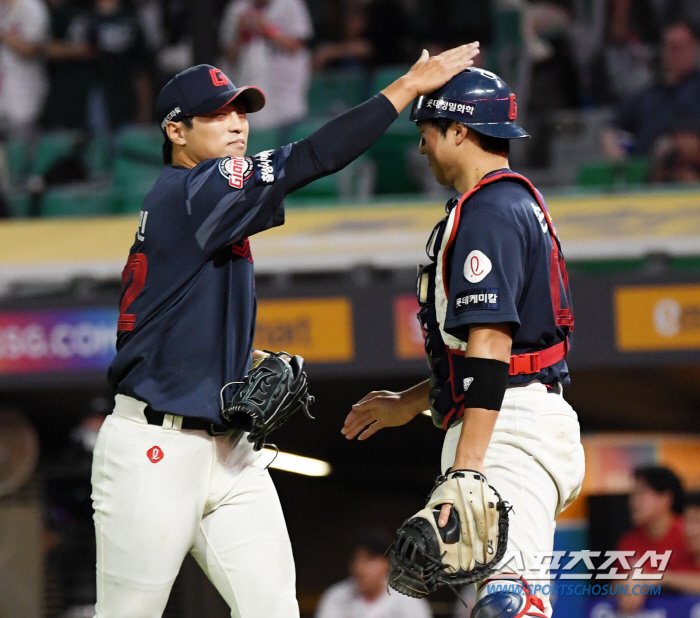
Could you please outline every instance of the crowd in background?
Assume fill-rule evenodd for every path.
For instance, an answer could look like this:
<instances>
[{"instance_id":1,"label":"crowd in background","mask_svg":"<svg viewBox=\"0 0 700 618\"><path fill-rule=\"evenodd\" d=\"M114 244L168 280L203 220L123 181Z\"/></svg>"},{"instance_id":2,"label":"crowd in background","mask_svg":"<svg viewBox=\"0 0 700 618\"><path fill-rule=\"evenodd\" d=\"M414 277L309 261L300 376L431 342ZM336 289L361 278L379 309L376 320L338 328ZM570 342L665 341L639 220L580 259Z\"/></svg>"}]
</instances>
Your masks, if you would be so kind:
<instances>
[{"instance_id":1,"label":"crowd in background","mask_svg":"<svg viewBox=\"0 0 700 618\"><path fill-rule=\"evenodd\" d=\"M646 552L652 551L660 555L670 551L670 559L645 567L645 572L653 575L661 585L663 594L682 594L695 595L700 594L700 492L686 493L678 476L669 468L658 466L644 466L634 470L634 482L629 498L629 511L633 527L618 542L616 550L630 552L630 565L640 561ZM627 613L638 612L644 608L647 596L641 595L618 595L617 602L620 609ZM662 580L657 576L663 572Z\"/></svg>"},{"instance_id":2,"label":"crowd in background","mask_svg":"<svg viewBox=\"0 0 700 618\"><path fill-rule=\"evenodd\" d=\"M700 182L700 77L698 70L700 3L693 0L244 0L214 0L216 20L211 26L217 53L207 61L221 66L237 84L257 84L268 94L267 108L250 118L252 129L279 128L284 138L291 127L308 116L309 85L315 71L372 70L389 65L410 65L425 47L433 54L464 41L479 40L483 51L479 64L503 75L517 93L533 137L528 155L529 166L547 166L548 119L552 111L606 106L619 109L602 135L603 153L613 162L640 155L653 162L646 179L663 182ZM171 76L196 62L192 9L197 5L186 0L0 0L0 137L32 140L41 130L80 129L90 134L118 132L127 127L153 124L153 96Z\"/></svg>"}]
</instances>

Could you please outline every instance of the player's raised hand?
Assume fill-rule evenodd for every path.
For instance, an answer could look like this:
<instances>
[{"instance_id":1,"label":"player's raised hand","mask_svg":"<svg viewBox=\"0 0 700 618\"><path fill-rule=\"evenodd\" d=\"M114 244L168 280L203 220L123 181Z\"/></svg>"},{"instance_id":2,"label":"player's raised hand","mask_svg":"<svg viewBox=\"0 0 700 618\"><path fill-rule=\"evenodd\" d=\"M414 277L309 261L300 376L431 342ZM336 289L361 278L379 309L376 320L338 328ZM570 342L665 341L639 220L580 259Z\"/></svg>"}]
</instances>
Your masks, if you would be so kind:
<instances>
[{"instance_id":1,"label":"player's raised hand","mask_svg":"<svg viewBox=\"0 0 700 618\"><path fill-rule=\"evenodd\" d=\"M473 42L446 51L435 56L429 56L428 50L423 50L419 59L406 74L381 91L394 105L399 113L417 96L429 93L439 88L460 72L474 64L473 58L479 54L479 42Z\"/></svg>"},{"instance_id":2,"label":"player's raised hand","mask_svg":"<svg viewBox=\"0 0 700 618\"><path fill-rule=\"evenodd\" d=\"M473 58L480 53L479 42L473 42L446 51L435 56L429 56L427 50L423 50L421 56L405 76L411 85L415 88L416 96L429 93L441 87L463 70L474 64Z\"/></svg>"},{"instance_id":3,"label":"player's raised hand","mask_svg":"<svg viewBox=\"0 0 700 618\"><path fill-rule=\"evenodd\" d=\"M384 427L400 426L407 423L415 417L416 413L412 406L408 404L402 393L396 393L388 391L372 391L352 407L352 411L348 414L341 432L348 439L353 439L359 435L359 440L365 440Z\"/></svg>"}]
</instances>

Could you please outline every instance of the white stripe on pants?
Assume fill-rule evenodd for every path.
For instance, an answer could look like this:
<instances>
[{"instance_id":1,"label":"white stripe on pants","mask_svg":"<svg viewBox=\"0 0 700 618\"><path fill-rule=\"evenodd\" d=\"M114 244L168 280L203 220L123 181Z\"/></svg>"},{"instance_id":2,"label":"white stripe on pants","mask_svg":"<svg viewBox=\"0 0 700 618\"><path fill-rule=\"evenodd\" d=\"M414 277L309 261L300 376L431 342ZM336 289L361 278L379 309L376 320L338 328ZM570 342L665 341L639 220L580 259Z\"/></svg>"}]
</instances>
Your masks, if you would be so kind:
<instances>
[{"instance_id":1,"label":"white stripe on pants","mask_svg":"<svg viewBox=\"0 0 700 618\"><path fill-rule=\"evenodd\" d=\"M552 551L556 517L578 496L583 479L585 466L577 415L561 395L552 394L539 382L527 386L508 389L485 456L485 468L488 481L513 508L509 520L509 536L506 558L512 551L519 551L523 558L524 572L517 568L512 560L498 573L517 573L528 580L528 570L536 561L535 552ZM448 430L444 441L441 464L443 472L453 465L462 426L461 422ZM538 593L545 603L546 612L550 617L552 611L548 595ZM536 582L543 585L549 582L540 580Z\"/></svg>"},{"instance_id":2,"label":"white stripe on pants","mask_svg":"<svg viewBox=\"0 0 700 618\"><path fill-rule=\"evenodd\" d=\"M107 418L100 432L94 454L92 479L97 547L97 618L159 618L163 613L171 588L186 554L190 552L229 605L233 618L299 618L295 590L295 569L288 533L277 494L260 453L256 453L240 432L214 437L203 431L179 430L177 418L168 415L162 427L147 424L143 411L145 403L117 394L114 413ZM146 453L156 445L162 453L162 459L153 464Z\"/></svg>"}]
</instances>

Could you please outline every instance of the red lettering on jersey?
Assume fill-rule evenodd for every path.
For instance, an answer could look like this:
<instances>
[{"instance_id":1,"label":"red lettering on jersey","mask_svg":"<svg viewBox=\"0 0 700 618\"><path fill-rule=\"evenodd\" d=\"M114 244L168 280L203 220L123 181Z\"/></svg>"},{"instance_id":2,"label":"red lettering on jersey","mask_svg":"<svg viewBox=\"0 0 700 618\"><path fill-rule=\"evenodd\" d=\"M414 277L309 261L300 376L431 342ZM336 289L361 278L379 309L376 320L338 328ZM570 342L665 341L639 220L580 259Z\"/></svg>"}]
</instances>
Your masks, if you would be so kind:
<instances>
[{"instance_id":1,"label":"red lettering on jersey","mask_svg":"<svg viewBox=\"0 0 700 618\"><path fill-rule=\"evenodd\" d=\"M214 68L209 70L213 84L218 87L221 86L228 85L229 82L226 76L218 69Z\"/></svg>"},{"instance_id":2,"label":"red lettering on jersey","mask_svg":"<svg viewBox=\"0 0 700 618\"><path fill-rule=\"evenodd\" d=\"M134 301L144 287L147 270L147 259L144 253L137 253L130 256L122 273L122 279L123 295L120 304L120 313L118 323L118 331L133 331L137 315L127 313L128 308Z\"/></svg>"},{"instance_id":3,"label":"red lettering on jersey","mask_svg":"<svg viewBox=\"0 0 700 618\"><path fill-rule=\"evenodd\" d=\"M163 459L164 454L161 448L156 445L147 451L147 456L149 460L153 463L157 463Z\"/></svg>"},{"instance_id":4,"label":"red lettering on jersey","mask_svg":"<svg viewBox=\"0 0 700 618\"><path fill-rule=\"evenodd\" d=\"M515 120L517 117L517 106L515 94L510 94L509 97L510 100L509 117L510 120Z\"/></svg>"}]
</instances>

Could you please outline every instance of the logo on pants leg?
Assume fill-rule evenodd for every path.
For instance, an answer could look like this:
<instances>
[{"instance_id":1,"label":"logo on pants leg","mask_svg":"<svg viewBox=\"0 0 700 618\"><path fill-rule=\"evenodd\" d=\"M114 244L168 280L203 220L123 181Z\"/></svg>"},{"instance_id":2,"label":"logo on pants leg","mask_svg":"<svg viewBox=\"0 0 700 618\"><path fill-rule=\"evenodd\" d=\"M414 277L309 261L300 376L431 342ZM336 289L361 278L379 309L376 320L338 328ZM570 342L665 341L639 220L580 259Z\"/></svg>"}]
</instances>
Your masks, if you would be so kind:
<instances>
[{"instance_id":1,"label":"logo on pants leg","mask_svg":"<svg viewBox=\"0 0 700 618\"><path fill-rule=\"evenodd\" d=\"M164 454L161 448L156 445L147 451L147 456L149 460L153 463L157 463L163 459Z\"/></svg>"}]
</instances>

